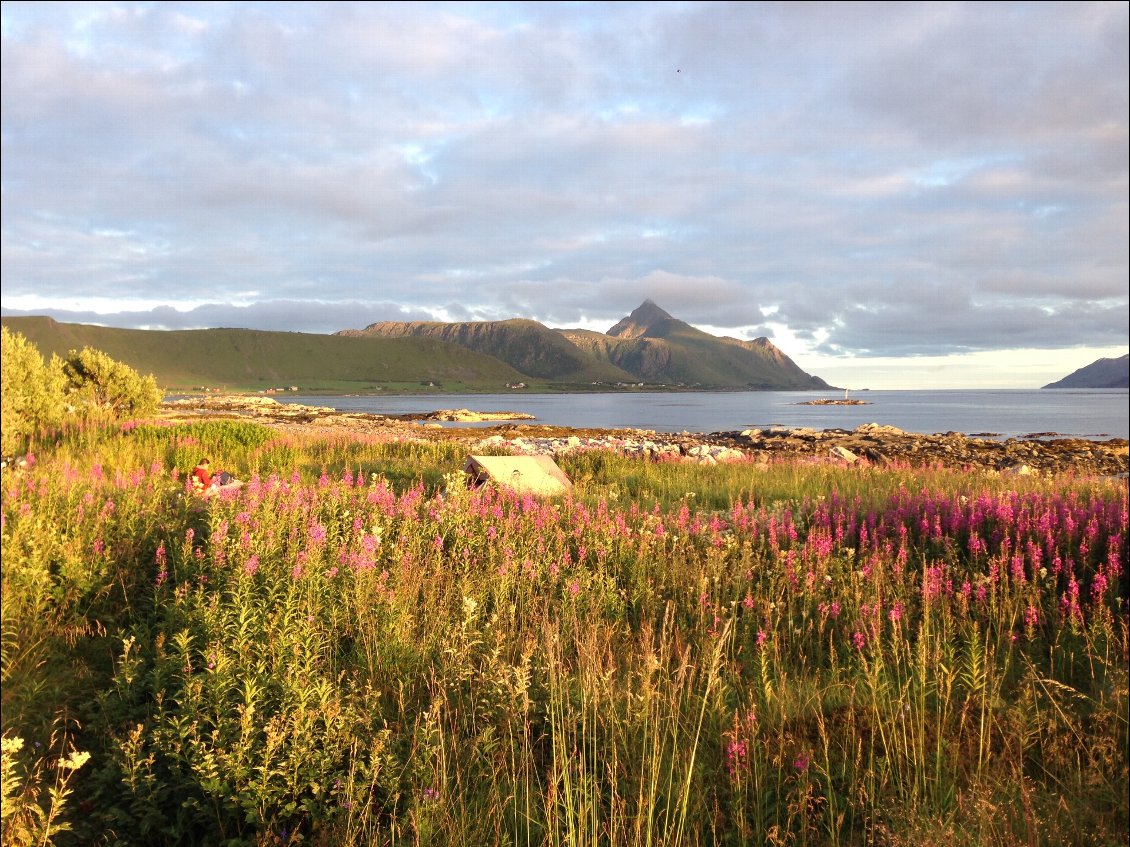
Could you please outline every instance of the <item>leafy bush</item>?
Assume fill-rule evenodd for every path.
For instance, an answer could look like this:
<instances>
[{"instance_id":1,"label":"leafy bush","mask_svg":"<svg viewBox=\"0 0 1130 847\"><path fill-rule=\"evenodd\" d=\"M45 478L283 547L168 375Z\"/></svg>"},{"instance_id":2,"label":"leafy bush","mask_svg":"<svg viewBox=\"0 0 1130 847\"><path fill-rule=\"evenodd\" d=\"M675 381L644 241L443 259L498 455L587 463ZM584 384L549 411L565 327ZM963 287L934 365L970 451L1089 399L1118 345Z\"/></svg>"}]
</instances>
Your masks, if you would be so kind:
<instances>
[{"instance_id":1,"label":"leafy bush","mask_svg":"<svg viewBox=\"0 0 1130 847\"><path fill-rule=\"evenodd\" d=\"M35 435L57 428L67 421L68 415L76 413L87 418L143 417L155 413L164 395L152 375L144 376L106 354L88 347L80 351L71 351L65 361L54 356L46 363L35 345L20 334L3 327L2 332L2 440L0 451L6 458L28 451Z\"/></svg>"},{"instance_id":2,"label":"leafy bush","mask_svg":"<svg viewBox=\"0 0 1130 847\"><path fill-rule=\"evenodd\" d=\"M2 327L2 380L3 392L2 415L2 443L0 449L4 456L12 456L26 451L33 435L39 430L60 425L64 415L64 376L60 360L53 356L50 363L45 362L37 348L22 335Z\"/></svg>"},{"instance_id":3,"label":"leafy bush","mask_svg":"<svg viewBox=\"0 0 1130 847\"><path fill-rule=\"evenodd\" d=\"M79 351L71 351L64 363L63 370L68 382L67 395L72 402L76 401L89 412L108 413L114 417L138 417L152 414L160 404L163 395L152 375L143 377L130 367L93 348L87 347Z\"/></svg>"}]
</instances>

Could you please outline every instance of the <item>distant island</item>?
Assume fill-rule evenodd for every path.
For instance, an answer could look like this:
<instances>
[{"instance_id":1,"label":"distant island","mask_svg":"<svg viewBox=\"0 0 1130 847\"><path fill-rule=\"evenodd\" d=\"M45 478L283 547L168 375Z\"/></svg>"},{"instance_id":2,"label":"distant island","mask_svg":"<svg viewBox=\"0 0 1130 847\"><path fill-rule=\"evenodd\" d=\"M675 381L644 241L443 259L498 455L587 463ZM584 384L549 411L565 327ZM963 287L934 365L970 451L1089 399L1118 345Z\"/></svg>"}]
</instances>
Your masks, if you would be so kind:
<instances>
[{"instance_id":1,"label":"distant island","mask_svg":"<svg viewBox=\"0 0 1130 847\"><path fill-rule=\"evenodd\" d=\"M1056 382L1043 386L1048 389L1063 388L1090 388L1094 389L1113 388L1130 388L1130 353L1117 358L1101 358Z\"/></svg>"},{"instance_id":2,"label":"distant island","mask_svg":"<svg viewBox=\"0 0 1130 847\"><path fill-rule=\"evenodd\" d=\"M845 388L843 398L820 398L802 402L797 405L827 406L851 406L868 405L869 401L849 398L849 390Z\"/></svg>"},{"instance_id":3,"label":"distant island","mask_svg":"<svg viewBox=\"0 0 1130 847\"><path fill-rule=\"evenodd\" d=\"M868 405L870 401L866 401L855 399L850 399L846 398L823 398L806 401L796 404L799 405L826 406L851 406Z\"/></svg>"}]
</instances>

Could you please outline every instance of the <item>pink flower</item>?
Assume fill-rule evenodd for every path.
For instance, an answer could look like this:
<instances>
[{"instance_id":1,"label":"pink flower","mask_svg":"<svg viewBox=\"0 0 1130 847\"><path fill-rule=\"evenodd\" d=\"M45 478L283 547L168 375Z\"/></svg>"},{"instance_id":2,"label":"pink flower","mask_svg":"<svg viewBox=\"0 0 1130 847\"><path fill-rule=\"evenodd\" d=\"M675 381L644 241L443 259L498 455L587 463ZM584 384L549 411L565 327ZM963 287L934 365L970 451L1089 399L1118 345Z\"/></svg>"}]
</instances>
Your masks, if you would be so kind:
<instances>
[{"instance_id":1,"label":"pink flower","mask_svg":"<svg viewBox=\"0 0 1130 847\"><path fill-rule=\"evenodd\" d=\"M1104 573L1100 572L1094 575L1091 587L1092 600L1097 603L1101 602L1102 598L1108 587L1108 581Z\"/></svg>"},{"instance_id":2,"label":"pink flower","mask_svg":"<svg viewBox=\"0 0 1130 847\"><path fill-rule=\"evenodd\" d=\"M735 740L729 743L726 749L726 767L727 771L731 777L736 776L740 771L744 769L748 756L748 750L746 742Z\"/></svg>"},{"instance_id":3,"label":"pink flower","mask_svg":"<svg viewBox=\"0 0 1130 847\"><path fill-rule=\"evenodd\" d=\"M569 584L568 589L571 595L575 597L580 593L581 589L578 580L574 580Z\"/></svg>"},{"instance_id":4,"label":"pink flower","mask_svg":"<svg viewBox=\"0 0 1130 847\"><path fill-rule=\"evenodd\" d=\"M296 560L291 573L292 579L298 579L304 574L304 566L309 558L305 551L297 553Z\"/></svg>"},{"instance_id":5,"label":"pink flower","mask_svg":"<svg viewBox=\"0 0 1130 847\"><path fill-rule=\"evenodd\" d=\"M244 572L249 575L252 575L257 572L260 564L260 560L258 554L254 554L248 558L244 565Z\"/></svg>"}]
</instances>

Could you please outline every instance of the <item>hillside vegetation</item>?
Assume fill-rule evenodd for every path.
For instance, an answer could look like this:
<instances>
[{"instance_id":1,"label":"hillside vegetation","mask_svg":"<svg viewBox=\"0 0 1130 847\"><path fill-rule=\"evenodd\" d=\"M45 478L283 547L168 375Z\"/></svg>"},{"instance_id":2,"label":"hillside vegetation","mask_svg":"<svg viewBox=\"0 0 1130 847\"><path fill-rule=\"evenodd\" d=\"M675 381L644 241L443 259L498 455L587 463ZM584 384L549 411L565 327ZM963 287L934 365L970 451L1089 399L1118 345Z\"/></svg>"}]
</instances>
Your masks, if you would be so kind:
<instances>
[{"instance_id":1,"label":"hillside vegetation","mask_svg":"<svg viewBox=\"0 0 1130 847\"><path fill-rule=\"evenodd\" d=\"M631 373L642 381L708 387L719 386L755 389L825 389L829 387L823 380L807 374L766 339L748 342L713 336L676 319L658 321L643 334L623 337L582 330L563 330L565 337L582 349Z\"/></svg>"},{"instance_id":2,"label":"hillside vegetation","mask_svg":"<svg viewBox=\"0 0 1130 847\"><path fill-rule=\"evenodd\" d=\"M629 385L725 390L818 390L830 388L822 379L806 373L766 338L744 341L711 335L669 315L649 300L605 333L584 330L552 329L530 319L464 322L382 322L329 335L233 329L163 331L126 329L59 323L48 317L6 317L3 324L27 337L46 357L89 346L154 377L167 392L203 387L253 391L294 386L307 391L359 392L381 390L499 391L509 384L523 383L535 390L568 390Z\"/></svg>"},{"instance_id":3,"label":"hillside vegetation","mask_svg":"<svg viewBox=\"0 0 1130 847\"><path fill-rule=\"evenodd\" d=\"M4 318L2 323L32 341L45 357L88 346L100 350L143 373L152 373L160 386L171 391L207 386L254 390L295 385L305 390L359 391L383 387L409 387L432 382L447 388L495 390L528 378L499 360L440 340L407 338L355 337L232 329L169 331L133 330L64 323L41 317Z\"/></svg>"},{"instance_id":4,"label":"hillside vegetation","mask_svg":"<svg viewBox=\"0 0 1130 847\"><path fill-rule=\"evenodd\" d=\"M489 322L380 322L359 330L346 330L339 334L351 336L411 337L439 338L498 358L534 378L580 382L620 382L713 389L817 390L830 388L826 382L805 372L764 337L751 342L715 336L675 319L649 299L605 333L581 329L551 329L530 319Z\"/></svg>"},{"instance_id":5,"label":"hillside vegetation","mask_svg":"<svg viewBox=\"0 0 1130 847\"><path fill-rule=\"evenodd\" d=\"M440 340L462 346L469 350L495 357L530 377L548 380L565 380L573 382L625 382L636 381L632 374L587 355L559 333L533 320L515 319L506 321L449 323L431 322L382 322L370 325L363 330L345 330L338 335L353 337L412 338Z\"/></svg>"}]
</instances>

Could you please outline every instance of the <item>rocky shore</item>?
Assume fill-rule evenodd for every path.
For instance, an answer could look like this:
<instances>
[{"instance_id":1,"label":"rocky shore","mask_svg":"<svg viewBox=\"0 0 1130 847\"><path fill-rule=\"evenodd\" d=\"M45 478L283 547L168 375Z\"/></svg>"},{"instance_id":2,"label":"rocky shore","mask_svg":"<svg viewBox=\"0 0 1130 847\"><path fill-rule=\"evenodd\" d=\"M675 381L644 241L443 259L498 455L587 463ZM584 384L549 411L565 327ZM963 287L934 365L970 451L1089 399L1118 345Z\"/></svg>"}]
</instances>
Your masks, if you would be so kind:
<instances>
[{"instance_id":1,"label":"rocky shore","mask_svg":"<svg viewBox=\"0 0 1130 847\"><path fill-rule=\"evenodd\" d=\"M850 429L779 428L707 433L661 433L643 430L577 430L526 423L500 423L489 427L461 428L423 422L421 416L388 416L338 411L331 408L278 403L270 397L208 396L167 402L162 407L161 416L168 420L249 418L280 429L328 433L341 432L420 440L457 440L469 450L505 449L515 453L554 455L574 450L609 449L644 458L692 461L707 464L738 460L769 461L775 457L788 456L849 463L929 465L1017 475L1074 473L1078 475L1127 478L1128 446L1126 439L1094 440L1058 437L1055 433L1035 433L1018 438L1001 439L990 434L970 435L954 432L924 434L873 423ZM433 413L433 419L458 422L526 419L515 412L471 413L463 409Z\"/></svg>"}]
</instances>

